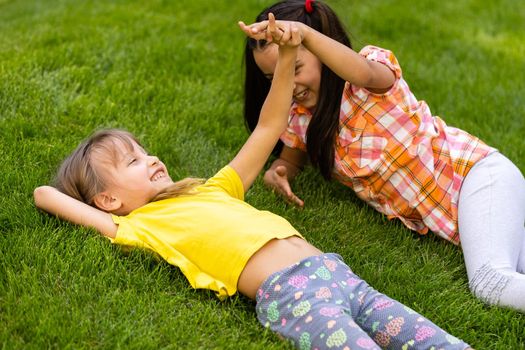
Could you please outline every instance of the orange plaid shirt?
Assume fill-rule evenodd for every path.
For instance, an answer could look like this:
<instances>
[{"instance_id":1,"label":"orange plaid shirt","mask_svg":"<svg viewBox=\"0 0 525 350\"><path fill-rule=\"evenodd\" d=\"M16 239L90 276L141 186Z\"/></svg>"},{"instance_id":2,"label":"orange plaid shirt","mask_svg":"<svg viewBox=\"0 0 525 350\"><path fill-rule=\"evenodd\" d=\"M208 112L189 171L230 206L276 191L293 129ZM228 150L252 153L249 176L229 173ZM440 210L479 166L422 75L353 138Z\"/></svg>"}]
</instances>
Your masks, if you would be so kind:
<instances>
[{"instance_id":1,"label":"orange plaid shirt","mask_svg":"<svg viewBox=\"0 0 525 350\"><path fill-rule=\"evenodd\" d=\"M426 102L417 100L402 77L402 71L395 56L390 51L372 46L366 46L359 52L365 58L385 64L395 73L396 80L391 89L383 94L375 94L363 88L347 83L342 98L339 129L335 142L335 152L334 177L355 191L358 196L390 219L398 218L409 228L425 235L429 230L456 244L460 243L457 227L457 206L461 185L468 172L476 162L494 150L475 137L462 130L446 125L442 119L432 115ZM294 103L291 109L288 128L280 139L289 147L306 150L306 131L312 114L306 109Z\"/></svg>"}]
</instances>

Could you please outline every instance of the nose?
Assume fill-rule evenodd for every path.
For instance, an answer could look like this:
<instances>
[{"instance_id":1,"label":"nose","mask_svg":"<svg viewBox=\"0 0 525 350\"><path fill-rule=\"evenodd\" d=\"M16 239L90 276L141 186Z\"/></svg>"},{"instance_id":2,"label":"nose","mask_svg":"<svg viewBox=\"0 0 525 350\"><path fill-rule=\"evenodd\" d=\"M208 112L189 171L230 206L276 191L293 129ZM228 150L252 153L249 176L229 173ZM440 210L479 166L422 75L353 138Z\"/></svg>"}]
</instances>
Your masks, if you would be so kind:
<instances>
[{"instance_id":1,"label":"nose","mask_svg":"<svg viewBox=\"0 0 525 350\"><path fill-rule=\"evenodd\" d=\"M148 162L150 166L151 166L155 165L159 163L159 160L157 156L149 156L149 160Z\"/></svg>"}]
</instances>

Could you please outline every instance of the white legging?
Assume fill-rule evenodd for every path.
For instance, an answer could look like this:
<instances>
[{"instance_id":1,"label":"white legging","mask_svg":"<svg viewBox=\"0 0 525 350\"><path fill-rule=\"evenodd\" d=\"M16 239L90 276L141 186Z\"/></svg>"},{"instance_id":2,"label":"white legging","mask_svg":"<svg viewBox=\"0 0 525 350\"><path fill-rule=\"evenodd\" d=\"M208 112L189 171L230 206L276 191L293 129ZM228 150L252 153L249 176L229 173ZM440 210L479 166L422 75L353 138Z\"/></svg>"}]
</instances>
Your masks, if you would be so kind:
<instances>
[{"instance_id":1,"label":"white legging","mask_svg":"<svg viewBox=\"0 0 525 350\"><path fill-rule=\"evenodd\" d=\"M495 152L478 162L471 170L464 181L459 196L458 221L461 245L463 251L471 292L487 304L509 307L525 313L525 180L519 169L509 160L500 153Z\"/></svg>"}]
</instances>

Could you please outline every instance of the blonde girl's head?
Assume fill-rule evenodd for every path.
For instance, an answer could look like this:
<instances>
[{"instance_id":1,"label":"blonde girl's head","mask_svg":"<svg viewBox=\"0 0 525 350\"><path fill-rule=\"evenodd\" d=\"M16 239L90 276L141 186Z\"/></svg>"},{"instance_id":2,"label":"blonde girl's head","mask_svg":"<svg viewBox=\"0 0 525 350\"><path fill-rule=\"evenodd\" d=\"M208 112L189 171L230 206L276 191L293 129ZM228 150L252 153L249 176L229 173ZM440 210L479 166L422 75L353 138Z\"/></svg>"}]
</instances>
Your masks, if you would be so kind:
<instances>
[{"instance_id":1,"label":"blonde girl's head","mask_svg":"<svg viewBox=\"0 0 525 350\"><path fill-rule=\"evenodd\" d=\"M62 163L55 177L54 186L60 191L89 205L118 214L126 214L137 207L128 207L124 210L113 210L100 204L100 194L107 192L111 188L116 188L119 181L122 182L125 176L118 173L119 162L122 162L123 153L134 153L137 147L143 151L141 144L132 134L126 131L117 129L106 129L96 132L81 143ZM189 193L196 185L203 183L201 179L188 178L177 182L172 182L163 164L155 156L141 155L154 165L161 166L168 180L164 181L165 186L159 186L159 190L148 196L145 202L159 200ZM119 191L123 194L121 200L126 201L127 192ZM157 184L152 184L154 191ZM133 191L127 191L133 195Z\"/></svg>"}]
</instances>

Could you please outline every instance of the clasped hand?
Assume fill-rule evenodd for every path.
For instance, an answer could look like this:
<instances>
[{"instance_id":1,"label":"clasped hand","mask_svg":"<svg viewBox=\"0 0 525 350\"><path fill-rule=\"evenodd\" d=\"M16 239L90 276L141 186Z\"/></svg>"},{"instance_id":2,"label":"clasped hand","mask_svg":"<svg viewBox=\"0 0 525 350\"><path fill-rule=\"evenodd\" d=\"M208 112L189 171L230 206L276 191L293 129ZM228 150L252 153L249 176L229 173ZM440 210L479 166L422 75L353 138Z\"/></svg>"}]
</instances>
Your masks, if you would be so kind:
<instances>
[{"instance_id":1,"label":"clasped hand","mask_svg":"<svg viewBox=\"0 0 525 350\"><path fill-rule=\"evenodd\" d=\"M241 21L238 22L239 26L244 33L249 37L256 40L265 40L269 43L274 43L280 46L288 46L295 47L301 44L304 36L298 22L286 21L277 21L272 13L268 13L268 20L258 22L248 25Z\"/></svg>"}]
</instances>

